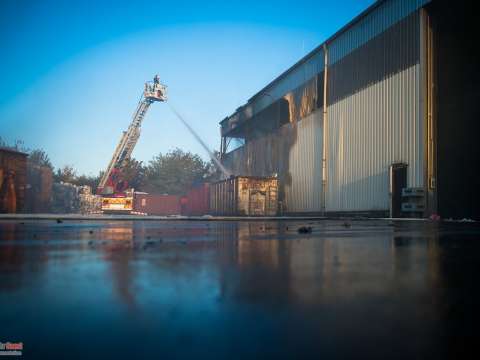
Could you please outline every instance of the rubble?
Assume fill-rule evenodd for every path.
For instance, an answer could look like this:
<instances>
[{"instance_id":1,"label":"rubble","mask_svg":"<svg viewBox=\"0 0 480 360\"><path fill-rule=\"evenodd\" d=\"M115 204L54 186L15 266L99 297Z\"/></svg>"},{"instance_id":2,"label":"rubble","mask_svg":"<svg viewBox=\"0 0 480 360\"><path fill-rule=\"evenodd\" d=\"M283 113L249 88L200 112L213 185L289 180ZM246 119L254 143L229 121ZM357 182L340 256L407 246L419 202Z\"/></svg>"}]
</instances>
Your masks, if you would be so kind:
<instances>
[{"instance_id":1,"label":"rubble","mask_svg":"<svg viewBox=\"0 0 480 360\"><path fill-rule=\"evenodd\" d=\"M79 208L79 212L83 214L92 214L101 213L102 196L92 194L91 186L81 186L79 192L79 197L80 201Z\"/></svg>"},{"instance_id":2,"label":"rubble","mask_svg":"<svg viewBox=\"0 0 480 360\"><path fill-rule=\"evenodd\" d=\"M101 197L97 195L92 194L91 188L88 186L79 186L69 183L62 182L53 184L52 201L52 213L69 213L92 214L101 213Z\"/></svg>"}]
</instances>

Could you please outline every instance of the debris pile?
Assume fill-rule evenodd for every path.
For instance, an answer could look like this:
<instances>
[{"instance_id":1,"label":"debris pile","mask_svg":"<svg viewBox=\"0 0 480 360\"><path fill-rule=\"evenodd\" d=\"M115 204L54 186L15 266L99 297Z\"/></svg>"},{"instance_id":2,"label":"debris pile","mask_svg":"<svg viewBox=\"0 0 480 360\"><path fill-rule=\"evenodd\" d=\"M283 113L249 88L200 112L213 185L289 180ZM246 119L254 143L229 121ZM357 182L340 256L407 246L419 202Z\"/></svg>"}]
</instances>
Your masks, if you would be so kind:
<instances>
[{"instance_id":1,"label":"debris pile","mask_svg":"<svg viewBox=\"0 0 480 360\"><path fill-rule=\"evenodd\" d=\"M52 207L51 209L53 213L77 213L79 209L78 187L72 184L68 183L61 182L59 183L54 183L52 189Z\"/></svg>"},{"instance_id":2,"label":"debris pile","mask_svg":"<svg viewBox=\"0 0 480 360\"><path fill-rule=\"evenodd\" d=\"M83 214L88 214L101 213L102 198L100 196L92 194L92 190L90 186L79 186L79 212Z\"/></svg>"},{"instance_id":3,"label":"debris pile","mask_svg":"<svg viewBox=\"0 0 480 360\"><path fill-rule=\"evenodd\" d=\"M53 184L52 209L52 213L79 213L86 214L99 213L101 210L101 196L93 195L90 186L77 186L69 183L62 182Z\"/></svg>"}]
</instances>

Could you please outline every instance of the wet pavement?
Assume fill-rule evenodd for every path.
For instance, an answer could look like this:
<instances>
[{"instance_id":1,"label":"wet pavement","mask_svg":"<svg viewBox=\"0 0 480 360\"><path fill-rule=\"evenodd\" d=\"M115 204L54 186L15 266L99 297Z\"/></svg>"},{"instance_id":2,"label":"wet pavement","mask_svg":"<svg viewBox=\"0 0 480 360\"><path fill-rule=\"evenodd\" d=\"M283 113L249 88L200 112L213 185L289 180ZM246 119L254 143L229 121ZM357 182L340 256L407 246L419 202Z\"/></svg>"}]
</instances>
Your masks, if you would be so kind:
<instances>
[{"instance_id":1,"label":"wet pavement","mask_svg":"<svg viewBox=\"0 0 480 360\"><path fill-rule=\"evenodd\" d=\"M26 221L0 220L0 342L23 342L25 358L144 358L167 359L226 358L230 359L265 358L356 358L382 359L401 358L461 358L477 348L480 316L478 282L480 266L480 228L478 224L456 224L421 222L357 221L136 221ZM300 226L312 227L312 232L297 233Z\"/></svg>"}]
</instances>

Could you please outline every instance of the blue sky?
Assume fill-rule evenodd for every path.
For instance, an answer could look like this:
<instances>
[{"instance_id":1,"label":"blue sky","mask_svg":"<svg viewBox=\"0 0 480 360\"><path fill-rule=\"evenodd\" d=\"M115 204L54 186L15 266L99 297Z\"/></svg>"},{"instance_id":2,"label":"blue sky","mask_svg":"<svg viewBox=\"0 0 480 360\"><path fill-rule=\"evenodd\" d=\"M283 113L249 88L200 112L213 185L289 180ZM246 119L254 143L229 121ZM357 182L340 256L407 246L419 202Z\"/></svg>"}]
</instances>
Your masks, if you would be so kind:
<instances>
[{"instance_id":1,"label":"blue sky","mask_svg":"<svg viewBox=\"0 0 480 360\"><path fill-rule=\"evenodd\" d=\"M0 136L10 142L20 138L29 148L44 148L55 166L73 165L80 173L95 174L106 166L123 131L128 127L143 87L143 83L157 73L168 87L170 101L188 120L210 147L218 149L220 141L218 122L248 100L251 96L310 51L371 4L373 0L299 1L79 1L44 0L32 1L0 0ZM176 147L195 152L207 159L207 155L164 103L153 104L143 124L141 137L133 154L135 158L147 162L152 156Z\"/></svg>"}]
</instances>

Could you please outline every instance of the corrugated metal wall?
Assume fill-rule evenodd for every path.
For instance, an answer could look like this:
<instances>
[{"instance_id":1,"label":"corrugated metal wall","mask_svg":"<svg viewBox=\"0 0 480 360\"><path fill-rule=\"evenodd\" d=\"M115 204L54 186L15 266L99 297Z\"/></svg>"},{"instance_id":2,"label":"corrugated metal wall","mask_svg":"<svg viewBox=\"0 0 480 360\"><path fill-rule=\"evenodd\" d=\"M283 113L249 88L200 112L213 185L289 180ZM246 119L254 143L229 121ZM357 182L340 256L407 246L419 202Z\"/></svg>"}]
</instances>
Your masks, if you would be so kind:
<instances>
[{"instance_id":1,"label":"corrugated metal wall","mask_svg":"<svg viewBox=\"0 0 480 360\"><path fill-rule=\"evenodd\" d=\"M328 123L327 188L326 211L350 211L389 210L389 184L388 169L390 164L396 162L404 162L408 164L408 186L423 186L423 133L419 110L419 66L416 65L338 102L328 108Z\"/></svg>"},{"instance_id":2,"label":"corrugated metal wall","mask_svg":"<svg viewBox=\"0 0 480 360\"><path fill-rule=\"evenodd\" d=\"M329 51L329 65L333 64L357 48L363 45L399 21L407 17L418 9L432 0L389 0L382 3L372 12L363 17L353 26L341 34L328 45Z\"/></svg>"},{"instance_id":3,"label":"corrugated metal wall","mask_svg":"<svg viewBox=\"0 0 480 360\"><path fill-rule=\"evenodd\" d=\"M289 181L285 187L285 210L289 212L317 212L321 211L322 178L322 157L323 149L322 110L320 109L303 119L297 123L297 140L290 149L289 156Z\"/></svg>"},{"instance_id":4,"label":"corrugated metal wall","mask_svg":"<svg viewBox=\"0 0 480 360\"><path fill-rule=\"evenodd\" d=\"M242 175L247 173L245 163L245 155L244 157L245 150L245 145L244 145L224 155L222 159L222 164L233 174Z\"/></svg>"},{"instance_id":5,"label":"corrugated metal wall","mask_svg":"<svg viewBox=\"0 0 480 360\"><path fill-rule=\"evenodd\" d=\"M348 55L329 68L328 88L327 163L327 186L326 211L389 210L389 181L388 170L391 163L398 162L408 163L408 186L423 186L423 123L420 108L419 37L419 15L417 11L399 22Z\"/></svg>"},{"instance_id":6,"label":"corrugated metal wall","mask_svg":"<svg viewBox=\"0 0 480 360\"><path fill-rule=\"evenodd\" d=\"M393 26L350 53L334 64L329 64L328 75L327 104L330 105L367 87L377 83L418 63L420 55L419 34L420 17L418 11L398 22Z\"/></svg>"},{"instance_id":7,"label":"corrugated metal wall","mask_svg":"<svg viewBox=\"0 0 480 360\"><path fill-rule=\"evenodd\" d=\"M352 26L335 38L332 42L328 44L329 50L329 64L332 65L348 54L352 51L360 47L393 25L410 15L423 6L432 0L389 0L381 3L375 10L364 16ZM324 55L323 50L320 46L299 63L294 66L291 71L281 78L267 86L262 92L269 94L263 97L260 93L252 98L252 102L249 106L252 115L254 115L268 106L274 101L279 99L291 90L296 88L312 77L324 70Z\"/></svg>"}]
</instances>

